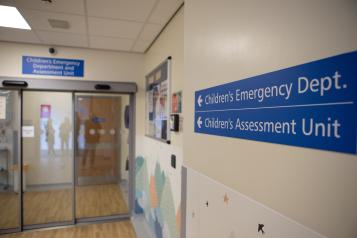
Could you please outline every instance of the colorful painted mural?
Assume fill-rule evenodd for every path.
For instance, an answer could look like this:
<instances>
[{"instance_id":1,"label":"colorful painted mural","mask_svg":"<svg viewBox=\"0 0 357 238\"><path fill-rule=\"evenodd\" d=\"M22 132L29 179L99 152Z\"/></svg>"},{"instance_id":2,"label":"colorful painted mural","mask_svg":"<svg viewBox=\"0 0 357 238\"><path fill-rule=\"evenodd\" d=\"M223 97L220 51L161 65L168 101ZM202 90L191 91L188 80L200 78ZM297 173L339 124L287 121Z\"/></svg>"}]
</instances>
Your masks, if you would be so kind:
<instances>
[{"instance_id":1,"label":"colorful painted mural","mask_svg":"<svg viewBox=\"0 0 357 238\"><path fill-rule=\"evenodd\" d=\"M147 162L144 157L140 156L136 158L136 186L135 209L136 214L144 214L151 228L154 232L157 238L180 238L181 215L180 206L175 207L173 199L173 192L169 177L165 173L158 162L156 162L155 169L152 175L148 170Z\"/></svg>"}]
</instances>

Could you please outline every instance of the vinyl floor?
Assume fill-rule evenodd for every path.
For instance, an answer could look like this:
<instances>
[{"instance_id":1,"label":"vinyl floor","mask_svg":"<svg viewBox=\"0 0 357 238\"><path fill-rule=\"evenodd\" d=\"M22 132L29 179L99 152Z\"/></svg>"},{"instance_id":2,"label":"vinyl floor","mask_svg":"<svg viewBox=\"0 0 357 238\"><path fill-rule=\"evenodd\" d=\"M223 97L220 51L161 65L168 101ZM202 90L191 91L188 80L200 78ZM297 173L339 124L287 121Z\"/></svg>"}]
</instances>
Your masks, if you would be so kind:
<instances>
[{"instance_id":1,"label":"vinyl floor","mask_svg":"<svg viewBox=\"0 0 357 238\"><path fill-rule=\"evenodd\" d=\"M47 230L29 231L7 235L1 235L0 238L137 238L132 224L130 221L119 221L121 222L105 223L100 224L80 225L70 227L54 229Z\"/></svg>"},{"instance_id":2,"label":"vinyl floor","mask_svg":"<svg viewBox=\"0 0 357 238\"><path fill-rule=\"evenodd\" d=\"M73 214L73 193L72 189L58 189L56 190L24 192L24 224L29 225L56 222L71 221ZM128 208L119 186L115 184L101 185L80 186L76 187L76 218L82 218L113 215L128 213ZM0 229L17 227L19 223L19 211L18 194L14 193L0 193Z\"/></svg>"}]
</instances>

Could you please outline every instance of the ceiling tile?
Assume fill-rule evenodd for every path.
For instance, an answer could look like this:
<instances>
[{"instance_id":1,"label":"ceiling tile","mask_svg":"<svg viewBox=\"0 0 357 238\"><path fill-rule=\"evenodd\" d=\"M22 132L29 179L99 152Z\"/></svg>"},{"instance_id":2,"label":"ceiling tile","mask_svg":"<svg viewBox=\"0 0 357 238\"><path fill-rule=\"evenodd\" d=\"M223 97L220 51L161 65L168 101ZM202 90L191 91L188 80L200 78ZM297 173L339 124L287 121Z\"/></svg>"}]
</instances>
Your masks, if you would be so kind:
<instances>
[{"instance_id":1,"label":"ceiling tile","mask_svg":"<svg viewBox=\"0 0 357 238\"><path fill-rule=\"evenodd\" d=\"M20 11L33 29L33 31L25 31L13 29L4 29L0 28L0 40L8 41L38 43L48 45L58 45L78 47L88 47L100 49L106 49L139 52L144 52L159 33L163 27L183 2L183 0L72 0L52 0L53 4L39 0L0 0L0 4L16 6ZM67 21L71 25L69 29L52 28L49 23L48 19Z\"/></svg>"},{"instance_id":2,"label":"ceiling tile","mask_svg":"<svg viewBox=\"0 0 357 238\"><path fill-rule=\"evenodd\" d=\"M126 51L130 51L131 48L134 42L134 40L128 39L114 38L110 37L106 37L90 36L89 38L90 44L88 45L92 48L100 49L119 50Z\"/></svg>"},{"instance_id":3,"label":"ceiling tile","mask_svg":"<svg viewBox=\"0 0 357 238\"><path fill-rule=\"evenodd\" d=\"M132 39L136 39L141 29L143 24L141 23L132 22L117 20L111 20L99 18L89 17L88 20L89 30L89 34L92 35L101 36L116 37Z\"/></svg>"},{"instance_id":4,"label":"ceiling tile","mask_svg":"<svg viewBox=\"0 0 357 238\"><path fill-rule=\"evenodd\" d=\"M85 14L84 7L84 0L52 0L52 3L47 2L39 0L0 0L1 4L15 6L19 8L33 9L38 10L44 11L48 11L64 13L78 14L83 15Z\"/></svg>"},{"instance_id":5,"label":"ceiling tile","mask_svg":"<svg viewBox=\"0 0 357 238\"><path fill-rule=\"evenodd\" d=\"M183 2L183 0L160 0L160 1L155 8L148 21L148 22L152 23L161 24L166 24L180 6Z\"/></svg>"},{"instance_id":6,"label":"ceiling tile","mask_svg":"<svg viewBox=\"0 0 357 238\"><path fill-rule=\"evenodd\" d=\"M157 35L158 35L162 28L162 26L157 24L146 24L143 30L140 35L140 40L149 41L153 41Z\"/></svg>"},{"instance_id":7,"label":"ceiling tile","mask_svg":"<svg viewBox=\"0 0 357 238\"><path fill-rule=\"evenodd\" d=\"M36 32L41 40L42 40L43 44L52 45L68 46L79 47L88 47L88 44L86 35L59 32L47 31L36 31Z\"/></svg>"},{"instance_id":8,"label":"ceiling tile","mask_svg":"<svg viewBox=\"0 0 357 238\"><path fill-rule=\"evenodd\" d=\"M132 49L132 51L140 53L144 53L149 46L150 46L151 42L152 41L144 41L138 40L135 45Z\"/></svg>"},{"instance_id":9,"label":"ceiling tile","mask_svg":"<svg viewBox=\"0 0 357 238\"><path fill-rule=\"evenodd\" d=\"M85 17L83 16L54 13L46 12L35 10L29 10L25 9L27 10L21 10L21 12L31 27L36 30L41 30L61 32L69 32L82 34L86 34L86 32ZM71 28L67 29L52 28L49 23L48 19L52 19L68 21Z\"/></svg>"},{"instance_id":10,"label":"ceiling tile","mask_svg":"<svg viewBox=\"0 0 357 238\"><path fill-rule=\"evenodd\" d=\"M89 16L94 16L108 18L113 18L127 20L137 21L141 22L145 22L155 4L156 0L100 0L102 1L94 0L87 0L87 12Z\"/></svg>"},{"instance_id":11,"label":"ceiling tile","mask_svg":"<svg viewBox=\"0 0 357 238\"><path fill-rule=\"evenodd\" d=\"M39 39L38 39L33 31L18 29L2 27L0 27L0 41L13 41L17 42L34 43L41 43Z\"/></svg>"}]
</instances>

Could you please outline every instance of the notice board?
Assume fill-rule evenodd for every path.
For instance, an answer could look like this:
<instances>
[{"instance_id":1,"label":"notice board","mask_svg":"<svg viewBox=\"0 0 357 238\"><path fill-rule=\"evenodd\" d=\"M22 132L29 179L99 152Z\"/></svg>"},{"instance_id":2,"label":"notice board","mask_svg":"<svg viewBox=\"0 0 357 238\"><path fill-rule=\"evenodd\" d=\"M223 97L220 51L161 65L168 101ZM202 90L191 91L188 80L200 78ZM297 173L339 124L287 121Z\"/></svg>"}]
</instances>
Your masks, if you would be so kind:
<instances>
[{"instance_id":1,"label":"notice board","mask_svg":"<svg viewBox=\"0 0 357 238\"><path fill-rule=\"evenodd\" d=\"M169 116L171 103L170 95L170 73L171 57L169 57L148 74L146 76L146 136L168 143L170 142Z\"/></svg>"}]
</instances>

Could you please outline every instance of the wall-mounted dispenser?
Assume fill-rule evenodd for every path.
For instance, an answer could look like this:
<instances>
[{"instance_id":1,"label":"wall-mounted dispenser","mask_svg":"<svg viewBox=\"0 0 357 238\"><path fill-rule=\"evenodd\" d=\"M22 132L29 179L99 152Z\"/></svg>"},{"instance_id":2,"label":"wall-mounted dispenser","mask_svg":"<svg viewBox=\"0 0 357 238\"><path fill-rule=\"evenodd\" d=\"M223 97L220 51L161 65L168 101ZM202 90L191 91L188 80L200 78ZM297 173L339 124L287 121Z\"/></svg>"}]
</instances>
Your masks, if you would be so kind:
<instances>
[{"instance_id":1,"label":"wall-mounted dispenser","mask_svg":"<svg viewBox=\"0 0 357 238\"><path fill-rule=\"evenodd\" d=\"M171 114L170 119L170 129L171 131L178 132L179 130L179 114Z\"/></svg>"}]
</instances>

